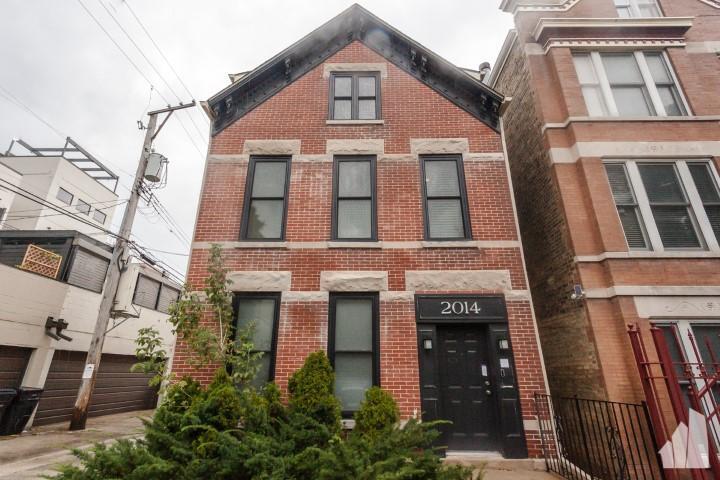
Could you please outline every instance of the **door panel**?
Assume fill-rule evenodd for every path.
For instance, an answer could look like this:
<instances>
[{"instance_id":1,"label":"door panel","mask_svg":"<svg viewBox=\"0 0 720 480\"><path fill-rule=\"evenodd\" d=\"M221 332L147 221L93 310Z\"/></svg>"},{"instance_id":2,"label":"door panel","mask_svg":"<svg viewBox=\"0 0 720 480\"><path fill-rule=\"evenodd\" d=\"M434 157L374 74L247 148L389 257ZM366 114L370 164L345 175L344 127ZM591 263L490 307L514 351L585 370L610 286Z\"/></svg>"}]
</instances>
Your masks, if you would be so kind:
<instances>
[{"instance_id":1,"label":"door panel","mask_svg":"<svg viewBox=\"0 0 720 480\"><path fill-rule=\"evenodd\" d=\"M450 450L494 450L498 449L497 434L497 417L495 399L490 379L488 345L484 326L437 326L438 354L438 387L440 398L439 418L449 420L452 424L443 427L443 439Z\"/></svg>"},{"instance_id":2,"label":"door panel","mask_svg":"<svg viewBox=\"0 0 720 480\"><path fill-rule=\"evenodd\" d=\"M16 388L20 387L32 350L28 348L8 346L0 346L0 388Z\"/></svg>"}]
</instances>

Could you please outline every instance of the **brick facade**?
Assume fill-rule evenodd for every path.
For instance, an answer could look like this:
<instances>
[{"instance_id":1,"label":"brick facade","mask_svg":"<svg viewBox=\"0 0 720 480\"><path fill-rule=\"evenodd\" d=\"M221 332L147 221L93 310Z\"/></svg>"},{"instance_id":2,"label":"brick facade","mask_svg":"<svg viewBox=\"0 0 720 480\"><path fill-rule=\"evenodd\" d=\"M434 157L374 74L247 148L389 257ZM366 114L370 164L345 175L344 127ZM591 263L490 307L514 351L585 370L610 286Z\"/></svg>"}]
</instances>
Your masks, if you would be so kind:
<instances>
[{"instance_id":1,"label":"brick facade","mask_svg":"<svg viewBox=\"0 0 720 480\"><path fill-rule=\"evenodd\" d=\"M289 376L300 366L308 353L328 347L328 293L321 284L321 272L368 271L387 272L387 291L380 291L380 385L395 396L404 418L421 413L414 293L455 293L459 290L413 291L406 286L406 271L457 271L458 280L469 271L506 272L509 281L500 288L497 283L469 283L460 293L504 294L529 454L539 456L539 445L532 403L532 393L546 390L534 318L527 287L505 159L498 133L356 40L323 62L387 64L387 78L381 79L383 124L359 125L328 125L328 79L323 77L322 63L213 137L211 139L187 280L198 289L204 283L209 244L221 244L225 263L231 272L274 271L291 273L290 291L283 291L274 379L284 391ZM328 140L335 139L352 141L366 139L383 140L384 147L377 154L377 208L378 242L352 245L331 242L332 160ZM417 153L411 150L411 141L419 139L453 139L463 157L473 241L457 242L425 242L420 167ZM250 140L299 140L300 150L292 155L285 241L273 245L239 241ZM190 374L207 382L213 367L198 371L188 366L185 347L179 338L172 369L178 375Z\"/></svg>"},{"instance_id":2,"label":"brick facade","mask_svg":"<svg viewBox=\"0 0 720 480\"><path fill-rule=\"evenodd\" d=\"M586 19L617 18L613 0L583 0L566 9L546 8L550 1L522 1L528 7L515 13L516 32L509 36L498 66L493 73L491 85L513 99L503 119L529 277L552 393L633 402L644 399L626 330L628 324L637 323L644 332L653 324L673 324L690 316L690 322L720 323L720 310L711 308L720 298L720 253L708 235L706 248L681 251L629 250L603 164L608 161L665 162L676 160L706 161L718 168L720 151L720 94L720 48L720 10L698 0L657 0L666 17L691 17L693 26L681 34L679 44L664 49L690 111L687 117L590 117L573 61L572 52L603 51L603 42L582 31L592 25ZM534 32L541 18L577 19L585 24L571 32L563 45L538 44ZM657 51L663 35L655 35L655 47L631 40L643 34L620 28L613 31L613 51ZM587 297L579 301L570 298L575 283L583 286ZM644 19L648 29L667 19ZM510 13L517 1L505 4ZM589 41L575 41L584 35Z\"/></svg>"}]
</instances>

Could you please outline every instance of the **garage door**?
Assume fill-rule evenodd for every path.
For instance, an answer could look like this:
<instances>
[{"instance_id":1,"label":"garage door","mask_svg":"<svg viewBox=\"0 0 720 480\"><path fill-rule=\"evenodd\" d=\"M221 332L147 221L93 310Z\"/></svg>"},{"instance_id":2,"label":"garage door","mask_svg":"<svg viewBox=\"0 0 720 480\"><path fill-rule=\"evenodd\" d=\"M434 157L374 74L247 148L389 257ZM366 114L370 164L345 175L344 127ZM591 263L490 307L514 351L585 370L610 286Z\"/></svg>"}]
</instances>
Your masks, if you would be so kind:
<instances>
[{"instance_id":1,"label":"garage door","mask_svg":"<svg viewBox=\"0 0 720 480\"><path fill-rule=\"evenodd\" d=\"M32 351L32 349L19 347L7 346L0 346L0 388L16 388L20 386Z\"/></svg>"},{"instance_id":2,"label":"garage door","mask_svg":"<svg viewBox=\"0 0 720 480\"><path fill-rule=\"evenodd\" d=\"M147 386L151 375L130 372L131 365L137 362L134 356L103 354L89 410L89 416L98 416L130 411L154 408L157 402L157 389ZM56 351L51 366L33 425L41 425L59 422L70 421L86 356L85 352Z\"/></svg>"}]
</instances>

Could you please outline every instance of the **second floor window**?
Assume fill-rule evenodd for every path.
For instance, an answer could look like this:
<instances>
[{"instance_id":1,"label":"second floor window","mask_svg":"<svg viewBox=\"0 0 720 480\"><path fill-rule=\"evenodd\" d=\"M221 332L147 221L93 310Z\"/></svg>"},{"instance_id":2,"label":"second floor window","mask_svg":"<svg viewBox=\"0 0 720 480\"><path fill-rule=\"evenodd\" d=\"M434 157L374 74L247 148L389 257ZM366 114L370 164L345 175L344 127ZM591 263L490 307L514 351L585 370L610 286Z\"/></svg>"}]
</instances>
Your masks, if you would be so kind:
<instances>
[{"instance_id":1,"label":"second floor window","mask_svg":"<svg viewBox=\"0 0 720 480\"><path fill-rule=\"evenodd\" d=\"M66 205L71 205L73 200L73 196L71 193L64 189L60 187L56 195L56 198Z\"/></svg>"},{"instance_id":2,"label":"second floor window","mask_svg":"<svg viewBox=\"0 0 720 480\"><path fill-rule=\"evenodd\" d=\"M710 162L642 162L630 161L609 163L605 166L612 193L628 245L632 249L643 249L659 251L677 249L692 249L709 248L717 251L720 237L720 193L716 175Z\"/></svg>"},{"instance_id":3,"label":"second floor window","mask_svg":"<svg viewBox=\"0 0 720 480\"><path fill-rule=\"evenodd\" d=\"M330 78L330 120L374 120L380 118L380 105L379 98L380 82L378 73L341 73L333 73Z\"/></svg>"},{"instance_id":4,"label":"second floor window","mask_svg":"<svg viewBox=\"0 0 720 480\"><path fill-rule=\"evenodd\" d=\"M85 215L89 215L90 214L91 206L86 202L80 199L78 199L75 208L77 211Z\"/></svg>"},{"instance_id":5,"label":"second floor window","mask_svg":"<svg viewBox=\"0 0 720 480\"><path fill-rule=\"evenodd\" d=\"M425 212L426 238L430 240L461 240L471 238L465 183L461 156L457 155L450 156L422 156L423 188Z\"/></svg>"},{"instance_id":6,"label":"second floor window","mask_svg":"<svg viewBox=\"0 0 720 480\"><path fill-rule=\"evenodd\" d=\"M282 240L284 236L290 162L288 157L257 157L251 159L248 170L241 237L248 240Z\"/></svg>"},{"instance_id":7,"label":"second floor window","mask_svg":"<svg viewBox=\"0 0 720 480\"><path fill-rule=\"evenodd\" d=\"M624 18L658 17L662 17L662 14L656 0L614 0L619 17Z\"/></svg>"},{"instance_id":8,"label":"second floor window","mask_svg":"<svg viewBox=\"0 0 720 480\"><path fill-rule=\"evenodd\" d=\"M573 54L576 70L588 111L590 116L681 116L688 114L666 58L662 52L641 52L611 53L589 52Z\"/></svg>"},{"instance_id":9,"label":"second floor window","mask_svg":"<svg viewBox=\"0 0 720 480\"><path fill-rule=\"evenodd\" d=\"M334 170L333 238L341 240L373 240L377 238L376 231L375 178L375 159L371 157L341 157L335 159Z\"/></svg>"}]
</instances>

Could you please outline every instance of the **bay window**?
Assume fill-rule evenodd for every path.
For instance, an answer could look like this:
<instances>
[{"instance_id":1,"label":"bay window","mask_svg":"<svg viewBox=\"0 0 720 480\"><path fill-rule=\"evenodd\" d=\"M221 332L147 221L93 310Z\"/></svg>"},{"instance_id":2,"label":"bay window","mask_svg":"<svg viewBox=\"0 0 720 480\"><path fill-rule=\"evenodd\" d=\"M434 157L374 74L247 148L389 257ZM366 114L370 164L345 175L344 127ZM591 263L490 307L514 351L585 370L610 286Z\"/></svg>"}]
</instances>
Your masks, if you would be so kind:
<instances>
[{"instance_id":1,"label":"bay window","mask_svg":"<svg viewBox=\"0 0 720 480\"><path fill-rule=\"evenodd\" d=\"M610 187L629 249L659 250L698 249L720 250L720 194L715 170L710 162L678 161L647 161L607 162L605 167Z\"/></svg>"},{"instance_id":2,"label":"bay window","mask_svg":"<svg viewBox=\"0 0 720 480\"><path fill-rule=\"evenodd\" d=\"M588 111L590 116L687 116L687 110L664 52L578 52L573 54L576 70Z\"/></svg>"}]
</instances>

